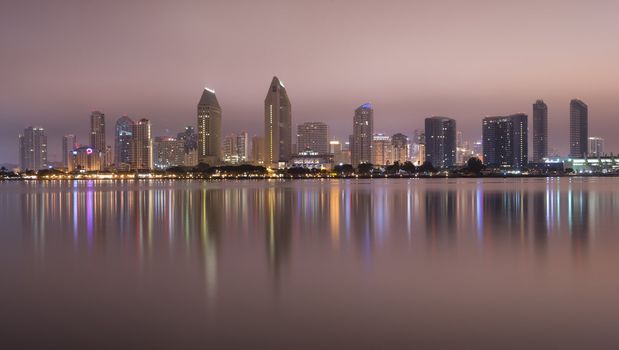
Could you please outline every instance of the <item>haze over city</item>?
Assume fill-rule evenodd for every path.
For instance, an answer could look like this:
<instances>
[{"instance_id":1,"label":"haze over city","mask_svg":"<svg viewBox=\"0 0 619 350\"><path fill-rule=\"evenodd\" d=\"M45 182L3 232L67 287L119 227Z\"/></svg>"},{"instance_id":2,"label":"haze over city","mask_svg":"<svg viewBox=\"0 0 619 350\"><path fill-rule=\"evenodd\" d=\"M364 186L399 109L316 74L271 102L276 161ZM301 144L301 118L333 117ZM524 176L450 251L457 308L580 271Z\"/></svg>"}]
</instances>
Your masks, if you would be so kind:
<instances>
[{"instance_id":1,"label":"haze over city","mask_svg":"<svg viewBox=\"0 0 619 350\"><path fill-rule=\"evenodd\" d=\"M352 132L353 109L370 100L375 108L374 131L390 134L400 132L411 135L415 129L423 129L424 117L443 115L456 119L465 139L474 141L480 138L482 117L523 112L531 116L531 105L541 97L549 107L549 147L565 155L568 151L569 100L579 97L589 105L589 135L605 137L608 152L619 151L619 142L612 136L619 125L619 82L616 14L619 4L613 1L578 2L574 1L393 1L383 2L357 1L223 1L141 1L107 2L59 1L23 1L0 4L0 47L4 56L0 69L0 162L18 163L18 134L28 125L42 126L48 131L49 159L60 160L62 134L75 133L81 142L87 141L90 112L101 109L111 120L126 114L135 119L146 117L152 120L154 135L175 135L184 125L195 125L195 106L205 85L216 90L222 109L223 134L246 129L251 134L263 134L263 104L272 76L277 75L286 85L292 105L293 125L306 121L327 121L332 135L342 140ZM107 142L113 142L110 131Z\"/></svg>"}]
</instances>

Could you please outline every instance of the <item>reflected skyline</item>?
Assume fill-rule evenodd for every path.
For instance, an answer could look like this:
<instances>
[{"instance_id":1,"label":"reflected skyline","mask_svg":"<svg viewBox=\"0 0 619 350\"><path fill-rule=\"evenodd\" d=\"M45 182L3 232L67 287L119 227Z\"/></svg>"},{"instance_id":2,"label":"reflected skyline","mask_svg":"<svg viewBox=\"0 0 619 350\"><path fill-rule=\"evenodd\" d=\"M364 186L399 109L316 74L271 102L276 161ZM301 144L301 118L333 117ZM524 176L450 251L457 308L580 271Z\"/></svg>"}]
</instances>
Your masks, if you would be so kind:
<instances>
[{"instance_id":1,"label":"reflected skyline","mask_svg":"<svg viewBox=\"0 0 619 350\"><path fill-rule=\"evenodd\" d=\"M613 275L619 238L613 233L619 222L619 191L613 178L539 178L535 179L343 180L274 181L65 181L0 183L0 223L0 274L7 283L0 292L0 305L4 311L0 339L18 340L32 347L51 342L82 348L96 337L102 345L131 347L151 341L164 348L191 348L211 345L216 348L328 348L369 348L413 343L425 348L451 348L464 343L483 349L495 349L508 342L518 349L533 344L555 344L564 348L582 348L591 336L613 343L619 340L609 328L619 316L615 301L619 285ZM496 340L477 336L484 331L496 334ZM135 327L150 333L147 341ZM455 330L451 337L443 337L445 329Z\"/></svg>"},{"instance_id":2,"label":"reflected skyline","mask_svg":"<svg viewBox=\"0 0 619 350\"><path fill-rule=\"evenodd\" d=\"M4 214L22 218L20 227L13 230L28 234L20 236L44 255L47 246L72 240L74 253L106 255L108 249L127 249L140 259L153 259L152 255L180 250L182 254L202 256L208 271L217 264L217 257L227 240L234 242L264 238L266 258L276 277L289 261L294 250L293 246L311 238L327 243L334 251L354 247L364 259L388 239L426 240L430 247L457 245L457 239L471 240L486 248L503 244L512 248L532 242L540 253L548 248L551 236L569 234L575 255L585 254L591 233L597 231L590 217L600 217L598 211L604 208L611 213L618 205L612 193L586 191L580 187L581 181L545 179L536 181L535 189L515 189L502 192L491 189L502 182L480 181L473 187L458 189L454 182L447 184L448 188L440 190L440 181L429 186L416 186L416 179L389 188L359 181L315 181L299 190L291 183L272 181L266 187L255 183L239 186L216 183L189 183L186 188L162 181L140 188L130 182L118 184L93 181L58 182L11 184L13 191L1 195L7 201L18 201ZM42 187L42 191L28 191L34 186Z\"/></svg>"}]
</instances>

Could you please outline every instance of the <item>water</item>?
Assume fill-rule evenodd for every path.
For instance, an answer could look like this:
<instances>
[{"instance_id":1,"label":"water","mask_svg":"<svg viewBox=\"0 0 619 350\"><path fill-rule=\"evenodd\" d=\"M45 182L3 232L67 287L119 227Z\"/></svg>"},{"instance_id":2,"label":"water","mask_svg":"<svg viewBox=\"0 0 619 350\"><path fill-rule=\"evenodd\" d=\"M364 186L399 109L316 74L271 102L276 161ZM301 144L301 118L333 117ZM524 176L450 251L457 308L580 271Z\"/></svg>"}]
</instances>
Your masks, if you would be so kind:
<instances>
[{"instance_id":1,"label":"water","mask_svg":"<svg viewBox=\"0 0 619 350\"><path fill-rule=\"evenodd\" d=\"M127 348L376 349L399 348L442 349L450 348L513 349L583 348L612 349L619 348L619 282L617 270L619 263L619 179L599 178L533 179L342 180L203 182L196 181L106 182L0 182L0 348Z\"/></svg>"}]
</instances>

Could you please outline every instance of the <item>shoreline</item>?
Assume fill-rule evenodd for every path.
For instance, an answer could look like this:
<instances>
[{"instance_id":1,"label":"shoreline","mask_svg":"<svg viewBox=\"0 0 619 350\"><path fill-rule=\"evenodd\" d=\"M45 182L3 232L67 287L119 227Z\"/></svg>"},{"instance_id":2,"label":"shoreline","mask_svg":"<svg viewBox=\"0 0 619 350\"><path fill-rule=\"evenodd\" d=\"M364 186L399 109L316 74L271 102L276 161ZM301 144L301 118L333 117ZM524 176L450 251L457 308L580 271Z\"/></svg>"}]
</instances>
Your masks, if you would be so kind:
<instances>
[{"instance_id":1,"label":"shoreline","mask_svg":"<svg viewBox=\"0 0 619 350\"><path fill-rule=\"evenodd\" d=\"M350 180L359 179L368 180L391 179L502 179L545 178L610 178L619 177L619 174L575 174L531 175L486 175L474 176L452 175L393 175L375 176L371 175L345 176L223 176L205 177L197 176L193 177L189 176L159 176L143 177L133 176L129 177L123 176L100 177L94 176L83 176L70 178L64 177L34 178L0 178L0 182L38 182L61 181L144 181L162 180L183 181L191 180L212 181L265 180Z\"/></svg>"}]
</instances>

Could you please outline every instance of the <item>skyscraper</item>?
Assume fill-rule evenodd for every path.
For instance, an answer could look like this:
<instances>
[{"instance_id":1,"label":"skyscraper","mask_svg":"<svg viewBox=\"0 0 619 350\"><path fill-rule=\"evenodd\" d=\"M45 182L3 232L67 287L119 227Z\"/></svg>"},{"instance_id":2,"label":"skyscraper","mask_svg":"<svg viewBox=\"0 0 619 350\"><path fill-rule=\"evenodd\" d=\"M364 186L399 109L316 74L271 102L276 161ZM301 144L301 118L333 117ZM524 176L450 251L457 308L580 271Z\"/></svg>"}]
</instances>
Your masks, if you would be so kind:
<instances>
[{"instance_id":1,"label":"skyscraper","mask_svg":"<svg viewBox=\"0 0 619 350\"><path fill-rule=\"evenodd\" d=\"M185 144L184 141L169 137L156 137L153 143L153 159L154 167L158 169L165 169L176 166L182 166L184 162L185 149L184 148Z\"/></svg>"},{"instance_id":2,"label":"skyscraper","mask_svg":"<svg viewBox=\"0 0 619 350\"><path fill-rule=\"evenodd\" d=\"M205 87L197 106L198 147L198 162L205 163L212 165L218 163L222 159L221 141L221 133L222 111L214 91Z\"/></svg>"},{"instance_id":3,"label":"skyscraper","mask_svg":"<svg viewBox=\"0 0 619 350\"><path fill-rule=\"evenodd\" d=\"M589 144L588 148L589 150L589 154L593 157L600 157L604 155L604 139L600 137L589 137L588 140L589 140Z\"/></svg>"},{"instance_id":4,"label":"skyscraper","mask_svg":"<svg viewBox=\"0 0 619 350\"><path fill-rule=\"evenodd\" d=\"M269 90L265 99L264 121L265 161L265 166L273 166L279 162L286 162L290 159L292 148L292 140L291 127L292 123L291 112L291 104L286 89L283 84L277 77L273 77Z\"/></svg>"},{"instance_id":5,"label":"skyscraper","mask_svg":"<svg viewBox=\"0 0 619 350\"><path fill-rule=\"evenodd\" d=\"M543 100L537 100L533 105L533 138L532 142L533 146L533 162L538 163L543 162L543 158L548 156L548 110L546 105Z\"/></svg>"},{"instance_id":6,"label":"skyscraper","mask_svg":"<svg viewBox=\"0 0 619 350\"><path fill-rule=\"evenodd\" d=\"M147 119L142 119L133 125L132 150L132 169L137 170L150 170L153 166L153 153L151 131L151 122Z\"/></svg>"},{"instance_id":7,"label":"skyscraper","mask_svg":"<svg viewBox=\"0 0 619 350\"><path fill-rule=\"evenodd\" d=\"M435 168L446 168L455 165L456 159L456 121L451 118L436 116L425 119L425 145L426 161L430 162Z\"/></svg>"},{"instance_id":8,"label":"skyscraper","mask_svg":"<svg viewBox=\"0 0 619 350\"><path fill-rule=\"evenodd\" d=\"M20 166L22 170L35 170L35 171L46 168L48 164L47 153L47 135L44 129L40 127L29 127L24 130L23 134L19 135L20 147Z\"/></svg>"},{"instance_id":9,"label":"skyscraper","mask_svg":"<svg viewBox=\"0 0 619 350\"><path fill-rule=\"evenodd\" d=\"M407 136L401 133L396 133L391 137L393 152L392 158L393 162L398 161L401 165L409 159L409 140Z\"/></svg>"},{"instance_id":10,"label":"skyscraper","mask_svg":"<svg viewBox=\"0 0 619 350\"><path fill-rule=\"evenodd\" d=\"M365 163L371 163L372 161L373 120L373 107L371 103L365 103L356 109L353 119L353 134L351 140L351 157L352 165L356 167L360 164Z\"/></svg>"},{"instance_id":11,"label":"skyscraper","mask_svg":"<svg viewBox=\"0 0 619 350\"><path fill-rule=\"evenodd\" d=\"M115 163L117 167L123 165L128 165L132 164L132 142L134 126L134 121L127 116L122 116L117 121L115 125Z\"/></svg>"},{"instance_id":12,"label":"skyscraper","mask_svg":"<svg viewBox=\"0 0 619 350\"><path fill-rule=\"evenodd\" d=\"M236 153L238 156L240 162L247 162L249 159L249 139L248 134L246 131L242 131L236 135Z\"/></svg>"},{"instance_id":13,"label":"skyscraper","mask_svg":"<svg viewBox=\"0 0 619 350\"><path fill-rule=\"evenodd\" d=\"M263 165L264 163L264 157L265 145L264 138L260 136L253 136L252 139L252 154L251 159L254 165Z\"/></svg>"},{"instance_id":14,"label":"skyscraper","mask_svg":"<svg viewBox=\"0 0 619 350\"><path fill-rule=\"evenodd\" d=\"M105 128L105 115L98 111L93 111L90 117L90 144L95 150L101 154L104 154L106 149Z\"/></svg>"},{"instance_id":15,"label":"skyscraper","mask_svg":"<svg viewBox=\"0 0 619 350\"><path fill-rule=\"evenodd\" d=\"M588 153L588 106L582 101L574 98L570 103L570 157L585 157Z\"/></svg>"},{"instance_id":16,"label":"skyscraper","mask_svg":"<svg viewBox=\"0 0 619 350\"><path fill-rule=\"evenodd\" d=\"M482 123L483 145L483 155L484 161L488 166L495 167L501 167L522 168L527 166L528 162L528 116L525 114L514 114L516 115L489 117L484 118Z\"/></svg>"},{"instance_id":17,"label":"skyscraper","mask_svg":"<svg viewBox=\"0 0 619 350\"><path fill-rule=\"evenodd\" d=\"M67 135L63 136L62 151L62 155L63 167L68 170L72 168L71 164L73 156L72 151L77 148L76 136L72 134Z\"/></svg>"},{"instance_id":18,"label":"skyscraper","mask_svg":"<svg viewBox=\"0 0 619 350\"><path fill-rule=\"evenodd\" d=\"M391 137L387 135L381 134L374 134L372 142L372 164L377 165L387 165L393 163L393 150Z\"/></svg>"},{"instance_id":19,"label":"skyscraper","mask_svg":"<svg viewBox=\"0 0 619 350\"><path fill-rule=\"evenodd\" d=\"M298 125L297 136L298 140L297 141L298 152L303 152L309 150L324 155L329 154L328 133L328 125L322 122L307 122Z\"/></svg>"},{"instance_id":20,"label":"skyscraper","mask_svg":"<svg viewBox=\"0 0 619 350\"><path fill-rule=\"evenodd\" d=\"M177 134L177 139L184 142L185 153L188 153L193 150L197 149L198 141L197 135L193 126L186 126L183 131Z\"/></svg>"}]
</instances>

